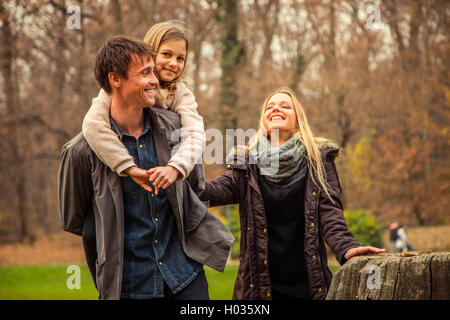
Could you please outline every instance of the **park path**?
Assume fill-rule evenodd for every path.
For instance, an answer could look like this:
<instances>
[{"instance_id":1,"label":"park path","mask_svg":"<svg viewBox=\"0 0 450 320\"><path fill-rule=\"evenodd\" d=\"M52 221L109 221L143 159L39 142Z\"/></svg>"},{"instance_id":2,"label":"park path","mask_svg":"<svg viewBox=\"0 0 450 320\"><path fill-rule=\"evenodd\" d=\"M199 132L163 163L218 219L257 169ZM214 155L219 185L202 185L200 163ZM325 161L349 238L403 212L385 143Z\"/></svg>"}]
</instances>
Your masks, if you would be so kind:
<instances>
[{"instance_id":1,"label":"park path","mask_svg":"<svg viewBox=\"0 0 450 320\"><path fill-rule=\"evenodd\" d=\"M51 235L39 237L33 245L23 243L5 244L0 245L0 266L17 265L69 265L71 264L82 265L86 264L83 249L81 237L62 231ZM407 229L408 239L417 250L438 249L441 251L450 251L450 224L447 225L427 227L412 227ZM387 250L389 250L388 230L383 233L383 241ZM331 253L329 260L329 265L339 265Z\"/></svg>"},{"instance_id":2,"label":"park path","mask_svg":"<svg viewBox=\"0 0 450 320\"><path fill-rule=\"evenodd\" d=\"M76 236L65 232L61 232L47 236L41 237L32 245L23 243L5 244L0 246L0 266L19 265L69 265L71 264L82 265L86 264L83 249L81 237Z\"/></svg>"}]
</instances>

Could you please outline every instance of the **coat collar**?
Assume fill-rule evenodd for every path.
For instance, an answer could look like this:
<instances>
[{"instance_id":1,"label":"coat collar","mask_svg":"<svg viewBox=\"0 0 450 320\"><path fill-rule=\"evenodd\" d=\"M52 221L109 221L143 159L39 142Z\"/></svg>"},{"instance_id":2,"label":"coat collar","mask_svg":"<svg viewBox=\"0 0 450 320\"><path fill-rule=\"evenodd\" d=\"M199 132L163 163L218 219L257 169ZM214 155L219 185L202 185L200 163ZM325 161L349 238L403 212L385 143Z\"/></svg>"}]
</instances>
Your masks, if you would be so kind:
<instances>
[{"instance_id":1,"label":"coat collar","mask_svg":"<svg viewBox=\"0 0 450 320\"><path fill-rule=\"evenodd\" d=\"M157 155L158 162L160 166L166 166L170 158L170 151L169 146L167 140L166 130L161 124L158 117L157 113L150 107L142 109L146 112L150 119L150 123L151 131L153 138ZM123 134L114 121L111 121L111 128L121 141Z\"/></svg>"},{"instance_id":2,"label":"coat collar","mask_svg":"<svg viewBox=\"0 0 450 320\"><path fill-rule=\"evenodd\" d=\"M146 114L150 116L150 122L148 122L148 118L146 116L145 121L145 129L150 128L148 129L155 128L156 126L160 129L163 129L160 124L158 120L158 118L154 111L152 111L150 107L148 107L143 109ZM121 141L123 134L123 130L119 127L115 121L110 121L111 128L114 133L118 136ZM110 112L108 116L111 116Z\"/></svg>"},{"instance_id":3,"label":"coat collar","mask_svg":"<svg viewBox=\"0 0 450 320\"><path fill-rule=\"evenodd\" d=\"M111 128L116 134L118 137L120 141L124 135L128 135L118 124L111 115L109 111L109 116L110 120ZM150 134L152 134L152 128L151 119L147 112L144 111L144 128L141 134L142 135L150 131Z\"/></svg>"},{"instance_id":4,"label":"coat collar","mask_svg":"<svg viewBox=\"0 0 450 320\"><path fill-rule=\"evenodd\" d=\"M227 160L227 169L239 169L246 170L252 165L249 160L249 156L247 151L241 151L240 155L237 155L237 150L245 147L241 146L237 146L234 150L234 155L230 155ZM318 146L319 150L321 153L323 159L327 159L331 158L332 160L336 159L339 154L341 148L336 144L324 138L315 138L315 141Z\"/></svg>"}]
</instances>

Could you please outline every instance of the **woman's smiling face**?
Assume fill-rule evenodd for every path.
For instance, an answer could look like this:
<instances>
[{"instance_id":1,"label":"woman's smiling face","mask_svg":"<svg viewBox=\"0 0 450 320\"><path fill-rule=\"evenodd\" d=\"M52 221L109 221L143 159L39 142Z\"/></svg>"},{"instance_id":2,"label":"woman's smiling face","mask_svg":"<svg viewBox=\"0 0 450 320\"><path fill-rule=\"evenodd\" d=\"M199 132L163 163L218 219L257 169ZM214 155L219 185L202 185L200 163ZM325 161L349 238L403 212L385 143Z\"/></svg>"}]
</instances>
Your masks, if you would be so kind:
<instances>
[{"instance_id":1,"label":"woman's smiling face","mask_svg":"<svg viewBox=\"0 0 450 320\"><path fill-rule=\"evenodd\" d=\"M297 118L291 97L284 93L277 93L272 96L267 103L264 114L264 124L266 129L270 134L270 131L274 129L278 129L280 133L280 137L283 134L292 134L297 127Z\"/></svg>"},{"instance_id":2,"label":"woman's smiling face","mask_svg":"<svg viewBox=\"0 0 450 320\"><path fill-rule=\"evenodd\" d=\"M183 39L178 39L170 39L161 43L155 58L156 68L156 72L160 81L168 82L172 81L181 75L184 69L187 52L186 47L186 41Z\"/></svg>"}]
</instances>

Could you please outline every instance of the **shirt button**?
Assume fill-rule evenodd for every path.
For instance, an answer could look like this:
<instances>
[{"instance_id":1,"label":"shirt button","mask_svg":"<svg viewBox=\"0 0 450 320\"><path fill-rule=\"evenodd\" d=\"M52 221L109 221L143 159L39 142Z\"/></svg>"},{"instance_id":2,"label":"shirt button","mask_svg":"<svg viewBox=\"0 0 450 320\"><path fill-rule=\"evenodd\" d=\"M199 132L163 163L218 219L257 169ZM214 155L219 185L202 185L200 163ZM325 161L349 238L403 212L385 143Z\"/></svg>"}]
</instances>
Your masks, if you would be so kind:
<instances>
[{"instance_id":1,"label":"shirt button","mask_svg":"<svg viewBox=\"0 0 450 320\"><path fill-rule=\"evenodd\" d=\"M159 219L157 218L155 218L155 220L157 223Z\"/></svg>"},{"instance_id":2,"label":"shirt button","mask_svg":"<svg viewBox=\"0 0 450 320\"><path fill-rule=\"evenodd\" d=\"M141 144L140 143L139 148L143 148L143 145Z\"/></svg>"},{"instance_id":3,"label":"shirt button","mask_svg":"<svg viewBox=\"0 0 450 320\"><path fill-rule=\"evenodd\" d=\"M158 242L158 240L155 240L154 243L157 244Z\"/></svg>"}]
</instances>

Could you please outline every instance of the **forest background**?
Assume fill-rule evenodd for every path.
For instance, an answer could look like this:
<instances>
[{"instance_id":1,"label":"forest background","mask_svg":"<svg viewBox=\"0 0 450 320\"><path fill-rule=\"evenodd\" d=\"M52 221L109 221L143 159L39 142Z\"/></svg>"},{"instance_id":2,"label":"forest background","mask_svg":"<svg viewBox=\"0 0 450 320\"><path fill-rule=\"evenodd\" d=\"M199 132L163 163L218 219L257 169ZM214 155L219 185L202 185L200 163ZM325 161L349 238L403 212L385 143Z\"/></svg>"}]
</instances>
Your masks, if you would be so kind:
<instances>
[{"instance_id":1,"label":"forest background","mask_svg":"<svg viewBox=\"0 0 450 320\"><path fill-rule=\"evenodd\" d=\"M46 1L0 0L0 241L33 241L41 235L60 231L57 209L57 173L62 146L80 131L83 118L99 89L93 70L96 52L111 35L122 34L142 39L151 25L169 19L181 19L192 32L185 79L196 98L207 129L257 128L261 104L268 93L280 86L288 86L295 91L306 111L315 134L334 140L342 147L337 163L346 210L367 210L386 226L394 219L415 227L450 224L449 204L450 174L450 130L449 126L450 78L449 30L450 4L444 0L386 0L382 1L330 0L195 0L131 0L127 1L111 0ZM224 165L206 165L208 181L223 172ZM216 210L226 223L231 216Z\"/></svg>"}]
</instances>

